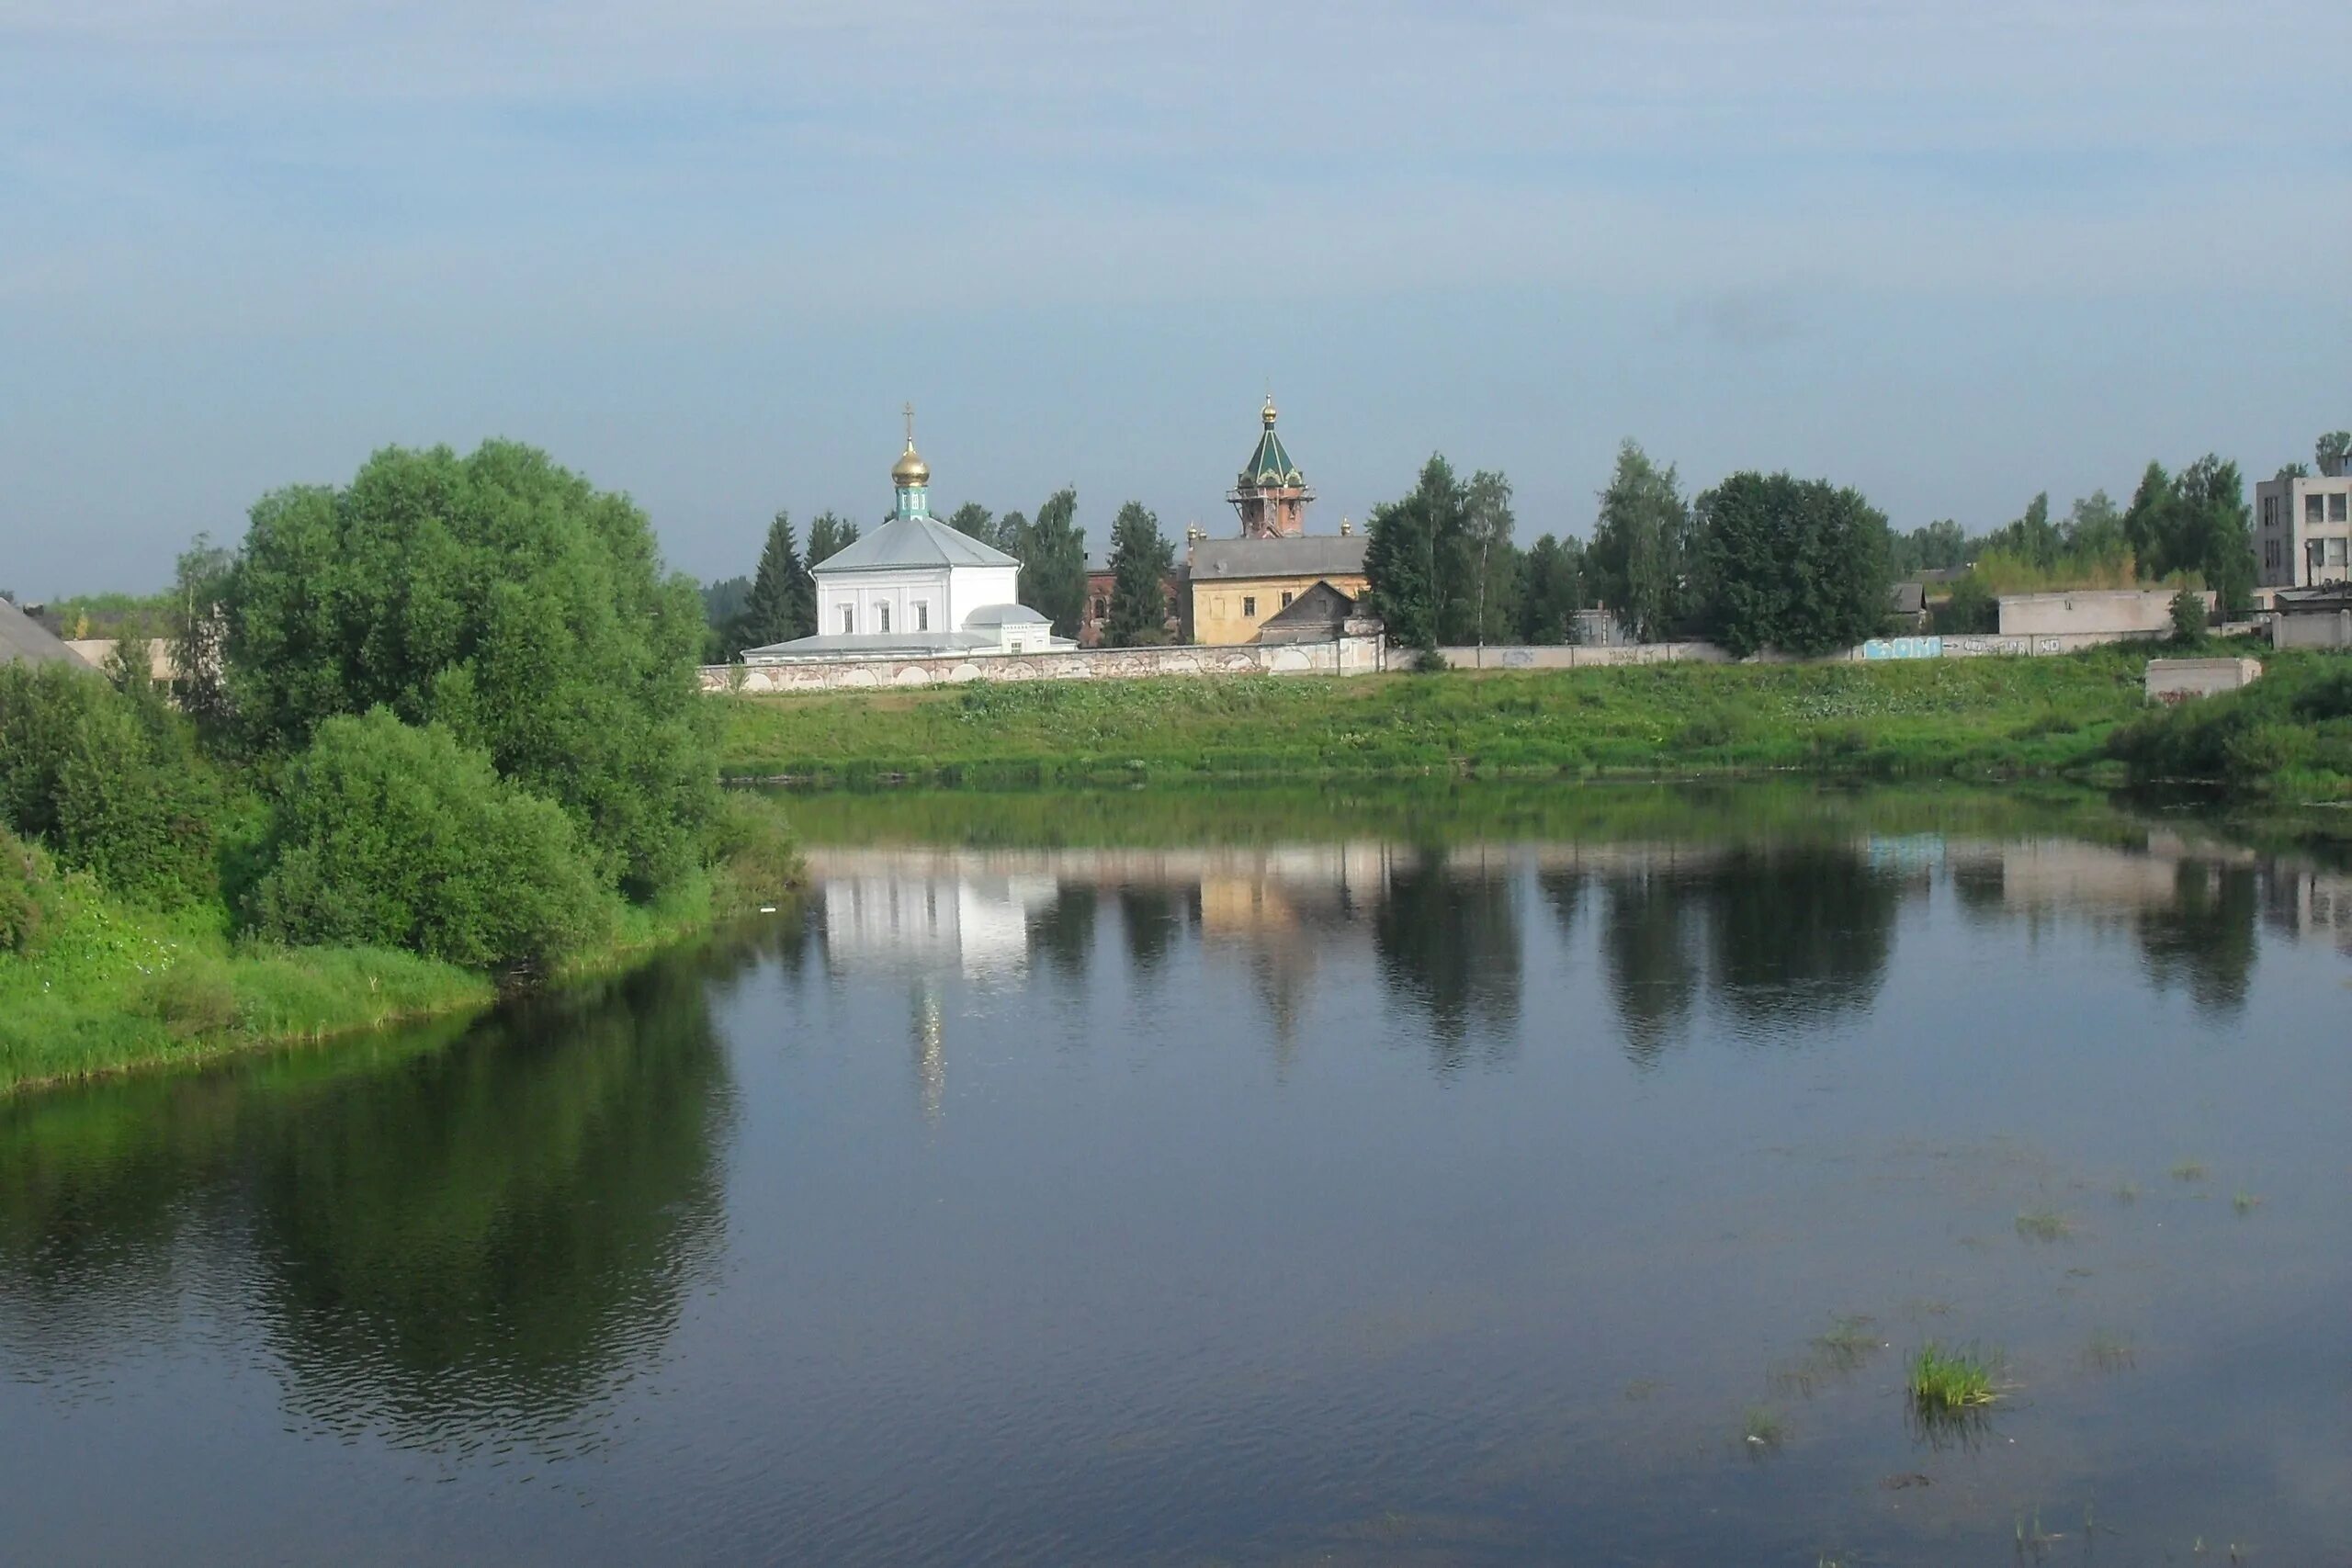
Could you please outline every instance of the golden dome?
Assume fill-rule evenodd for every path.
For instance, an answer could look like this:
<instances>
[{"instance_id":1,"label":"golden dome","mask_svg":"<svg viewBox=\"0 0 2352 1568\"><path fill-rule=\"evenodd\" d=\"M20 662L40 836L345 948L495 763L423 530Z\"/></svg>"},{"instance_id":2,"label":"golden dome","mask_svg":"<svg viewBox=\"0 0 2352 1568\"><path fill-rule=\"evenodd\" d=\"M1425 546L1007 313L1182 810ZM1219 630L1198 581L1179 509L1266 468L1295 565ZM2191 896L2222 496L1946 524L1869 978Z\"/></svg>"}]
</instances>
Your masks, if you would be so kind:
<instances>
[{"instance_id":1,"label":"golden dome","mask_svg":"<svg viewBox=\"0 0 2352 1568\"><path fill-rule=\"evenodd\" d=\"M918 453L910 437L902 454L890 472L895 485L899 488L909 488L927 485L930 474L927 463Z\"/></svg>"},{"instance_id":2,"label":"golden dome","mask_svg":"<svg viewBox=\"0 0 2352 1568\"><path fill-rule=\"evenodd\" d=\"M1261 411L1261 418L1264 427L1271 428L1276 423L1277 411L1270 393Z\"/></svg>"}]
</instances>

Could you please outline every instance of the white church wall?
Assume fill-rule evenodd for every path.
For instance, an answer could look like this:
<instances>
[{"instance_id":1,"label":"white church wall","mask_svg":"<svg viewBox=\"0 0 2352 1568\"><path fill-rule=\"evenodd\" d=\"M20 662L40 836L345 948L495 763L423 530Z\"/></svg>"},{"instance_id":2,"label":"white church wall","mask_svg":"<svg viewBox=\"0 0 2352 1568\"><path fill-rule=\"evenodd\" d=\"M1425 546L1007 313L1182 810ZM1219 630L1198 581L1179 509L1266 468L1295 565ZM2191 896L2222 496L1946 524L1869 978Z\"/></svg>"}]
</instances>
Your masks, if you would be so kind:
<instances>
[{"instance_id":1,"label":"white church wall","mask_svg":"<svg viewBox=\"0 0 2352 1568\"><path fill-rule=\"evenodd\" d=\"M854 634L902 633L920 629L916 605L928 605L931 631L955 630L960 623L944 619L950 613L950 573L944 566L850 572L817 576L820 635L841 635L844 630L842 610L854 612ZM889 613L888 628L882 623L881 611L887 607Z\"/></svg>"},{"instance_id":2,"label":"white church wall","mask_svg":"<svg viewBox=\"0 0 2352 1568\"><path fill-rule=\"evenodd\" d=\"M951 619L946 629L962 630L968 616L979 608L1017 602L1018 570L1016 566L958 567L951 573L948 587Z\"/></svg>"}]
</instances>

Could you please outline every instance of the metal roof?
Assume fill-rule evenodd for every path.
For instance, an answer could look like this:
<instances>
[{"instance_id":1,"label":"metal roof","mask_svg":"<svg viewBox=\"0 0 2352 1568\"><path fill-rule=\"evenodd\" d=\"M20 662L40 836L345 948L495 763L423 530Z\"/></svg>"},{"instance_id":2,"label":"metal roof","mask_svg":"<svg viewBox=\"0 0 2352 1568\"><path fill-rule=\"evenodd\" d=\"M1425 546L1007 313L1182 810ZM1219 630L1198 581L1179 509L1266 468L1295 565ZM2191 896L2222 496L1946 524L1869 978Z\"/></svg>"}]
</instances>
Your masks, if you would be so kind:
<instances>
[{"instance_id":1,"label":"metal roof","mask_svg":"<svg viewBox=\"0 0 2352 1568\"><path fill-rule=\"evenodd\" d=\"M1363 575L1367 537L1363 536L1296 536L1272 539L1217 539L1195 541L1188 549L1188 564L1193 579L1224 580L1310 576Z\"/></svg>"},{"instance_id":2,"label":"metal roof","mask_svg":"<svg viewBox=\"0 0 2352 1568\"><path fill-rule=\"evenodd\" d=\"M979 607L966 616L966 626L978 627L1028 624L1050 625L1051 617L1031 607L1017 604L1004 604Z\"/></svg>"},{"instance_id":3,"label":"metal roof","mask_svg":"<svg viewBox=\"0 0 2352 1568\"><path fill-rule=\"evenodd\" d=\"M887 522L811 569L815 576L831 572L949 566L987 567L1019 567L1017 558L928 517L907 517Z\"/></svg>"}]
</instances>

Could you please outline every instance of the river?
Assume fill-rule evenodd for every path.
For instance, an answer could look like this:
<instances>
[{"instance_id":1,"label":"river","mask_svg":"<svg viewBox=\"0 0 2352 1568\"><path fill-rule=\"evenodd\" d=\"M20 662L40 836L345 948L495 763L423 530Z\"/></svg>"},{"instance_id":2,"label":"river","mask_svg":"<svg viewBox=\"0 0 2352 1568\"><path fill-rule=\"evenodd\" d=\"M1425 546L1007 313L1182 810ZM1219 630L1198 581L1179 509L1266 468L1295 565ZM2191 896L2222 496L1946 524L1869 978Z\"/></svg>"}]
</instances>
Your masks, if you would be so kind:
<instances>
[{"instance_id":1,"label":"river","mask_svg":"<svg viewBox=\"0 0 2352 1568\"><path fill-rule=\"evenodd\" d=\"M1747 787L790 799L812 868L805 902L624 978L448 1025L0 1103L0 1559L28 1562L1612 1563L2342 1561L2352 1506L2352 877L2336 865L2095 801ZM1995 1365L2001 1396L1975 1419L1923 1420L1903 1391L1907 1359L1928 1343L1973 1348Z\"/></svg>"}]
</instances>

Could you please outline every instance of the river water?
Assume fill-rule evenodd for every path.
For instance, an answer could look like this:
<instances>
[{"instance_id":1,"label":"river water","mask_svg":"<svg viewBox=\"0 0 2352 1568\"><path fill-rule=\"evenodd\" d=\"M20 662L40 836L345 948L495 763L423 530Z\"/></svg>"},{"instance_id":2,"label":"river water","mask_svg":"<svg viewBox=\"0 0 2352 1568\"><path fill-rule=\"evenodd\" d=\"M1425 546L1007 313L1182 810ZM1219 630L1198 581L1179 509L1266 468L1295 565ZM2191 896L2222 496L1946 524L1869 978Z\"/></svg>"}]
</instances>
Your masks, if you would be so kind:
<instances>
[{"instance_id":1,"label":"river water","mask_svg":"<svg viewBox=\"0 0 2352 1568\"><path fill-rule=\"evenodd\" d=\"M787 800L812 845L806 904L619 981L451 1026L0 1104L0 1558L19 1562L1860 1563L2352 1562L2351 875L2101 803L1750 790ZM1905 1359L1930 1340L1995 1359L2003 1394L1980 1421L1923 1423L1902 1393Z\"/></svg>"}]
</instances>

